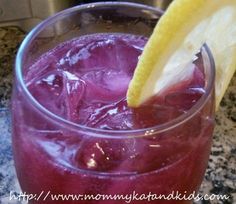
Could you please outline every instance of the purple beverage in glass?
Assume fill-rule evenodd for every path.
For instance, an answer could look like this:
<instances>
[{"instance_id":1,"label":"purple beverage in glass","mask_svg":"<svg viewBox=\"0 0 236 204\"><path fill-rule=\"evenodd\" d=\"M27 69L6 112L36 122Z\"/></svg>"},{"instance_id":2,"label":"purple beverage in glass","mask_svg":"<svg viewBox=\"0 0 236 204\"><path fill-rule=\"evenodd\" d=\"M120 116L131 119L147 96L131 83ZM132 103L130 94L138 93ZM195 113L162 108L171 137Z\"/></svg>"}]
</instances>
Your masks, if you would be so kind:
<instances>
[{"instance_id":1,"label":"purple beverage in glass","mask_svg":"<svg viewBox=\"0 0 236 204\"><path fill-rule=\"evenodd\" d=\"M16 63L16 80L14 88L12 103L13 121L13 146L16 170L23 191L43 196L28 203L108 203L126 203L129 194L136 195L130 203L148 203L147 197L138 197L142 195L169 195L174 192L188 195L198 190L203 178L207 164L212 138L214 111L214 65L209 51L206 46L196 55L196 59L189 65L193 71L189 78L174 85L138 108L132 109L127 106L126 97L127 89L140 55L151 31L161 14L161 11L143 5L123 3L98 3L71 8L45 21L30 33L20 48ZM149 197L151 203L192 203L192 200L173 200L157 199ZM71 196L66 200L53 200L52 195L77 195L77 200L73 200ZM116 201L112 199L103 200L95 195L105 195L109 196L122 195L123 199ZM93 195L94 199L85 199L84 195Z\"/></svg>"}]
</instances>

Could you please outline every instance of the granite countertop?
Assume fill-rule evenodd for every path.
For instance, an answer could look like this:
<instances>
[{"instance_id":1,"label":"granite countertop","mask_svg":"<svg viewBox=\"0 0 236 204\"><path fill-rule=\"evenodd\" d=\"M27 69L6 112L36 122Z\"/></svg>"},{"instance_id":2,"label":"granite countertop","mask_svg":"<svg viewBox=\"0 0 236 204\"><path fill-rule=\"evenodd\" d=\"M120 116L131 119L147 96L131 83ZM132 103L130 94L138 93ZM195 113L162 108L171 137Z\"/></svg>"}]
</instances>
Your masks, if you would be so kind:
<instances>
[{"instance_id":1,"label":"granite countertop","mask_svg":"<svg viewBox=\"0 0 236 204\"><path fill-rule=\"evenodd\" d=\"M210 203L215 204L225 204L236 203L236 75L235 75L221 103L219 110L216 115L216 125L214 133L213 144L207 170L206 171L205 178L202 184L200 192L202 194L225 194L231 197L225 201L204 201L200 204L206 204ZM11 147L11 124L9 106L9 102L11 91L14 62L16 51L25 35L21 30L15 27L0 27L0 204L17 203L9 200L9 195L10 191L20 192L19 185L15 173Z\"/></svg>"}]
</instances>

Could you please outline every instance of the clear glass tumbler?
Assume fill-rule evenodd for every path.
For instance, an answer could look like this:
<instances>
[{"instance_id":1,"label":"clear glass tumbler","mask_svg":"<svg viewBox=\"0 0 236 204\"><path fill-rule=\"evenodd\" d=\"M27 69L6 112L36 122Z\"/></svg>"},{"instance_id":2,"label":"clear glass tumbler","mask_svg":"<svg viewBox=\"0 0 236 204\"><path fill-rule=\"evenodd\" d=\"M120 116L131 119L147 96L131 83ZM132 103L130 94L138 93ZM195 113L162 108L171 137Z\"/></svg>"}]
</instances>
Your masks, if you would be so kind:
<instances>
[{"instance_id":1,"label":"clear glass tumbler","mask_svg":"<svg viewBox=\"0 0 236 204\"><path fill-rule=\"evenodd\" d=\"M123 203L131 201L131 203L147 203L148 199L153 203L163 204L192 203L192 200L168 200L157 196L180 193L184 195L188 195L198 190L202 181L207 164L211 145L214 122L214 62L206 45L202 48L200 53L202 61L201 65L204 69L205 77L205 92L196 104L184 114L166 123L151 128L122 131L91 128L71 122L51 112L41 105L32 95L25 81L25 76L29 68L40 56L60 43L79 36L96 33L125 33L149 36L162 13L159 9L143 5L128 3L107 2L81 5L61 12L43 22L29 33L19 49L16 60L15 79L12 101L13 131L12 135L15 166L22 191L38 195L36 199L29 200L31 204L38 203L42 204L57 203ZM99 158L103 168L90 169L79 165L80 160L86 155L94 165L93 154L99 155L96 147L100 147L102 152ZM77 195L77 198L68 197L64 202L60 196L57 201L53 195ZM84 195L92 195L96 197L85 198ZM116 201L114 195L120 195ZM102 195L110 196L105 199Z\"/></svg>"}]
</instances>

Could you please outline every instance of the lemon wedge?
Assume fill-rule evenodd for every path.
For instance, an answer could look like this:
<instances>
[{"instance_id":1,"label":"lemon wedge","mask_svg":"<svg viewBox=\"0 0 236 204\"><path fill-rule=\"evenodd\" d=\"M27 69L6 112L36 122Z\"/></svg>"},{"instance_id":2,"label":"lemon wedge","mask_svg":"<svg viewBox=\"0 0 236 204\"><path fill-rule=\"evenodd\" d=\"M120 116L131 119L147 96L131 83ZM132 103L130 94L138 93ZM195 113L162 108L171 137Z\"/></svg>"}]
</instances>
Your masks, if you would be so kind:
<instances>
[{"instance_id":1,"label":"lemon wedge","mask_svg":"<svg viewBox=\"0 0 236 204\"><path fill-rule=\"evenodd\" d=\"M212 52L216 66L216 80L215 84L216 94L216 107L218 107L220 102L233 75L236 67L236 0L174 0L170 5L155 27L153 33L145 46L136 68L133 78L130 83L127 94L127 99L129 107L138 107L152 96L157 94L166 87L179 81L188 75L190 70L186 69L187 65L194 57L194 56L205 42Z\"/></svg>"}]
</instances>

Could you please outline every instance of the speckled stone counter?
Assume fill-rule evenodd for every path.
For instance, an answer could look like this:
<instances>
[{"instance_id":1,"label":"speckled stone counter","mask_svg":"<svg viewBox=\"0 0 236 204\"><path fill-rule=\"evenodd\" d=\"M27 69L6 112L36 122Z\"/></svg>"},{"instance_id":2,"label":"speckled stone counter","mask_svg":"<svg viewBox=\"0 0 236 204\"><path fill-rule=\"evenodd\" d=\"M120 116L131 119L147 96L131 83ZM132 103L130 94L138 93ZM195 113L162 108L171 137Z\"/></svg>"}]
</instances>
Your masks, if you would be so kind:
<instances>
[{"instance_id":1,"label":"speckled stone counter","mask_svg":"<svg viewBox=\"0 0 236 204\"><path fill-rule=\"evenodd\" d=\"M200 194L225 194L230 196L229 200L221 201L217 200L211 201L202 201L201 204L206 204L210 203L215 204L235 204L236 202L236 75L235 75L226 93L216 116L216 125L214 133L213 147L204 180L201 187ZM12 77L13 67L16 51L20 43L24 37L24 33L17 28L13 27L7 27L3 28L0 28L0 204L21 203L15 200L9 201L9 195L10 191L20 192L20 188L15 173L11 147L11 124L9 108L9 102L12 84Z\"/></svg>"}]
</instances>

